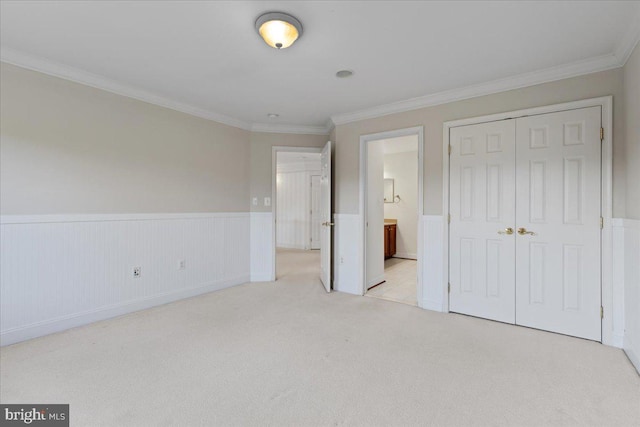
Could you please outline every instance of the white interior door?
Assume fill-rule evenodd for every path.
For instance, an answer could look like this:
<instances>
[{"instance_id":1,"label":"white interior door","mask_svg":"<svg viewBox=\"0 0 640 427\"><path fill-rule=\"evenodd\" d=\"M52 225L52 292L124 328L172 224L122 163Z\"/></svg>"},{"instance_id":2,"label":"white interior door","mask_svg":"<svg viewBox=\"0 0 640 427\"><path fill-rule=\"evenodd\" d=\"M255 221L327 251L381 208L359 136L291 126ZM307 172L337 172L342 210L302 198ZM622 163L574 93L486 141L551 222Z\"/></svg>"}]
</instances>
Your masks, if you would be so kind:
<instances>
[{"instance_id":1,"label":"white interior door","mask_svg":"<svg viewBox=\"0 0 640 427\"><path fill-rule=\"evenodd\" d=\"M517 228L532 234L518 234L516 238L516 323L522 325L600 341L601 337L600 221L601 161L601 106L521 118L516 121L517 137L517 205L516 210Z\"/></svg>"},{"instance_id":2,"label":"white interior door","mask_svg":"<svg viewBox=\"0 0 640 427\"><path fill-rule=\"evenodd\" d=\"M453 128L450 132L451 153L450 158L450 257L449 261L450 311L511 323L515 323L515 235L513 231L515 220L515 120L501 121Z\"/></svg>"},{"instance_id":3,"label":"white interior door","mask_svg":"<svg viewBox=\"0 0 640 427\"><path fill-rule=\"evenodd\" d=\"M311 184L310 219L311 228L310 233L310 249L320 249L321 245L320 238L321 240L321 227L322 222L320 208L321 184L321 175L311 175Z\"/></svg>"},{"instance_id":4,"label":"white interior door","mask_svg":"<svg viewBox=\"0 0 640 427\"><path fill-rule=\"evenodd\" d=\"M366 220L366 247L365 251L366 261L366 290L385 281L384 268L384 140L375 140L367 142L367 162L366 169L367 175Z\"/></svg>"},{"instance_id":5,"label":"white interior door","mask_svg":"<svg viewBox=\"0 0 640 427\"><path fill-rule=\"evenodd\" d=\"M331 291L332 284L331 269L332 231L333 221L332 223L331 188L331 176L332 172L331 155L331 141L329 141L322 150L321 155L320 202L321 221L322 225L321 230L321 245L320 250L321 256L321 271L320 278L327 292Z\"/></svg>"}]
</instances>

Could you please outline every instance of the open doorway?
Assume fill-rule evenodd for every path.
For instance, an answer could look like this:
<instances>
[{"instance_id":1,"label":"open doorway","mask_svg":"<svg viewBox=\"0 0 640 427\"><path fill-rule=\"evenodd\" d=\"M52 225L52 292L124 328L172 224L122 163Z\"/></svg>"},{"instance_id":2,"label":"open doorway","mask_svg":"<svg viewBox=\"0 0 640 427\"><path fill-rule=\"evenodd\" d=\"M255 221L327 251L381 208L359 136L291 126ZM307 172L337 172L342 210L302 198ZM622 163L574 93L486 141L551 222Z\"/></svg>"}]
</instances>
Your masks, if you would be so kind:
<instances>
[{"instance_id":1,"label":"open doorway","mask_svg":"<svg viewBox=\"0 0 640 427\"><path fill-rule=\"evenodd\" d=\"M321 227L321 153L319 148L280 147L274 154L274 173L275 177L273 203L275 222L275 231L276 279L298 275L319 275L320 269Z\"/></svg>"},{"instance_id":2,"label":"open doorway","mask_svg":"<svg viewBox=\"0 0 640 427\"><path fill-rule=\"evenodd\" d=\"M361 201L364 214L364 271L363 294L369 296L417 306L420 300L419 265L420 243L419 222L422 204L421 190L422 176L422 128L413 128L362 137L361 141L363 170L364 175Z\"/></svg>"}]
</instances>

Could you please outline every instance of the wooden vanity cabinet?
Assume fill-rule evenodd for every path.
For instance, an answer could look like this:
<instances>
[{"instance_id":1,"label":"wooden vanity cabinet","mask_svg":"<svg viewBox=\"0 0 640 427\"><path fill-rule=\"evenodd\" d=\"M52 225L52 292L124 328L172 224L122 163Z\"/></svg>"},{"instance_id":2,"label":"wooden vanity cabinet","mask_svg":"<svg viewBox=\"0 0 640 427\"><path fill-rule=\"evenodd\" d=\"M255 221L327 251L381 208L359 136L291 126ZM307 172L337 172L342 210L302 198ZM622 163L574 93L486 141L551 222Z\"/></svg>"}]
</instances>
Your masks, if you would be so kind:
<instances>
[{"instance_id":1,"label":"wooden vanity cabinet","mask_svg":"<svg viewBox=\"0 0 640 427\"><path fill-rule=\"evenodd\" d=\"M384 256L386 260L396 254L396 228L397 228L396 224L384 224Z\"/></svg>"}]
</instances>

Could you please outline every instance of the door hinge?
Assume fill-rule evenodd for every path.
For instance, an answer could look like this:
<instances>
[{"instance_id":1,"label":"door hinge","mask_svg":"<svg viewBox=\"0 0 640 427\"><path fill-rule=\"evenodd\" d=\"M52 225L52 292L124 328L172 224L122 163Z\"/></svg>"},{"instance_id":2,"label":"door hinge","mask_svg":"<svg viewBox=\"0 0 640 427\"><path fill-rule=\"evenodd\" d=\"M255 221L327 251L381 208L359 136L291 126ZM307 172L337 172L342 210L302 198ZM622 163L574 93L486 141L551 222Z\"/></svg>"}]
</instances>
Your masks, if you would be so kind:
<instances>
[{"instance_id":1,"label":"door hinge","mask_svg":"<svg viewBox=\"0 0 640 427\"><path fill-rule=\"evenodd\" d=\"M450 225L451 222L451 216L449 213L447 216L447 220Z\"/></svg>"},{"instance_id":2,"label":"door hinge","mask_svg":"<svg viewBox=\"0 0 640 427\"><path fill-rule=\"evenodd\" d=\"M604 139L604 128L601 127L600 130L600 135L601 143Z\"/></svg>"},{"instance_id":3,"label":"door hinge","mask_svg":"<svg viewBox=\"0 0 640 427\"><path fill-rule=\"evenodd\" d=\"M448 154L451 155L452 149L451 144L449 144L448 147Z\"/></svg>"},{"instance_id":4,"label":"door hinge","mask_svg":"<svg viewBox=\"0 0 640 427\"><path fill-rule=\"evenodd\" d=\"M450 283L448 283L448 293L450 293L450 289L451 289Z\"/></svg>"},{"instance_id":5,"label":"door hinge","mask_svg":"<svg viewBox=\"0 0 640 427\"><path fill-rule=\"evenodd\" d=\"M602 306L601 307L600 311L601 319L605 318L604 317L604 310Z\"/></svg>"},{"instance_id":6,"label":"door hinge","mask_svg":"<svg viewBox=\"0 0 640 427\"><path fill-rule=\"evenodd\" d=\"M604 226L604 220L602 216L600 218L600 226L602 230Z\"/></svg>"}]
</instances>

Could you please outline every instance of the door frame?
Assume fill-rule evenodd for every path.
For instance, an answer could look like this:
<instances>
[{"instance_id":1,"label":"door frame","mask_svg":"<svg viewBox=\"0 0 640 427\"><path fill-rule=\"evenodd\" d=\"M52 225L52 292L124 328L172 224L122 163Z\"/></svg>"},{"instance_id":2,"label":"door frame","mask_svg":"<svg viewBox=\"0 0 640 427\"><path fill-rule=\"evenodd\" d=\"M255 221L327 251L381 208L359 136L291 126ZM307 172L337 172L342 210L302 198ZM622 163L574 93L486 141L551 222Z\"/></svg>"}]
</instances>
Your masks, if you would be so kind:
<instances>
[{"instance_id":1,"label":"door frame","mask_svg":"<svg viewBox=\"0 0 640 427\"><path fill-rule=\"evenodd\" d=\"M451 128L482 123L564 111L597 106L601 106L601 125L604 130L604 138L601 145L601 212L604 222L601 232L601 302L604 314L602 320L602 344L622 347L622 337L613 333L613 322L614 312L613 305L612 246L612 229L613 207L612 191L613 173L612 166L613 156L612 147L613 125L612 108L613 96L607 96L519 110L495 114L444 122L443 129L443 205L442 218L443 228L442 257L443 263L441 291L444 296L443 301L442 312L449 312L449 295L448 291L449 275L449 224L448 220L449 212L449 137Z\"/></svg>"},{"instance_id":2,"label":"door frame","mask_svg":"<svg viewBox=\"0 0 640 427\"><path fill-rule=\"evenodd\" d=\"M418 306L422 308L422 297L423 293L422 284L423 237L421 229L424 208L423 204L424 166L424 126L417 126L415 127L405 128L360 136L360 182L359 201L361 233L361 242L362 248L360 252L361 256L360 263L361 269L361 282L360 287L361 295L365 295L366 291L367 271L366 257L367 243L366 232L367 210L367 192L368 188L367 179L367 148L369 142L374 141L412 135L416 135L418 139L418 196L416 217L417 225L417 276L416 281Z\"/></svg>"},{"instance_id":3,"label":"door frame","mask_svg":"<svg viewBox=\"0 0 640 427\"><path fill-rule=\"evenodd\" d=\"M277 217L276 219L277 211L277 154L280 152L320 153L322 152L322 147L310 147L288 146L272 146L272 180L271 203L271 211L273 224L272 231L272 260L271 260L273 275L272 281L277 281L277 276L276 254L277 246Z\"/></svg>"}]
</instances>

